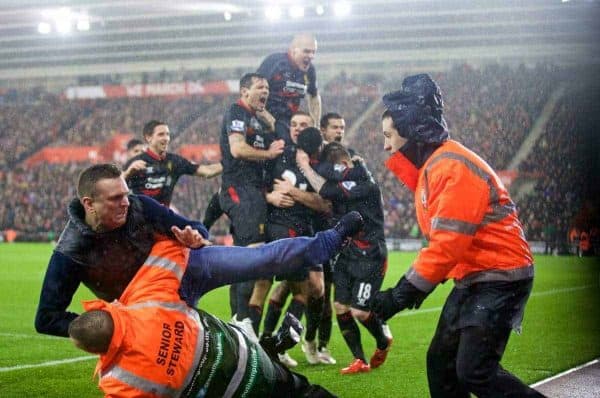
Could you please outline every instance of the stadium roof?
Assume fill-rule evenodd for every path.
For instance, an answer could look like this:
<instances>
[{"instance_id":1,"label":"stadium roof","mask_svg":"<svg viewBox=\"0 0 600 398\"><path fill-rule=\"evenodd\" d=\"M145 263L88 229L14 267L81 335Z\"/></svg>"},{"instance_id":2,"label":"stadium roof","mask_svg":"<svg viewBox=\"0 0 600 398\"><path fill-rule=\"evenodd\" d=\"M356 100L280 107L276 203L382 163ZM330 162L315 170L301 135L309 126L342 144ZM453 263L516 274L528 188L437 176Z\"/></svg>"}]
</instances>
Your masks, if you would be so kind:
<instances>
[{"instance_id":1,"label":"stadium roof","mask_svg":"<svg viewBox=\"0 0 600 398\"><path fill-rule=\"evenodd\" d=\"M559 63L598 63L600 2L592 0L492 0L488 1L462 0L394 0L346 1L348 15L338 16L334 1L243 1L81 0L77 1L5 0L0 3L0 81L45 77L208 69L255 68L267 53L286 50L292 34L303 31L315 32L319 42L316 64L320 67L348 67L366 70L392 66L405 70L417 68L440 69L459 62L479 64L493 61L534 63L544 61ZM281 18L276 22L265 17L265 8L277 3ZM269 16L278 15L272 8Z\"/></svg>"}]
</instances>

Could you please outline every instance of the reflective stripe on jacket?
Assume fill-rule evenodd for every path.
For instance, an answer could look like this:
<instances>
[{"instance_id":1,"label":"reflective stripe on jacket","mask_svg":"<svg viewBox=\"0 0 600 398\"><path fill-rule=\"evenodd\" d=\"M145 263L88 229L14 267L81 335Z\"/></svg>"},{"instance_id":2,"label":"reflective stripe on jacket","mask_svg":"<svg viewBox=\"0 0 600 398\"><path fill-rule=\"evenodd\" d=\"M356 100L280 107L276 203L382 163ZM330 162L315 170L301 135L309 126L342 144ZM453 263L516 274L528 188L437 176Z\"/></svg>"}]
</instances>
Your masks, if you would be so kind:
<instances>
[{"instance_id":1,"label":"reflective stripe on jacket","mask_svg":"<svg viewBox=\"0 0 600 398\"><path fill-rule=\"evenodd\" d=\"M423 233L429 241L429 246L421 250L406 276L416 287L429 292L439 283L452 277L458 286L485 281L509 281L533 278L533 259L514 205L500 179L488 164L473 152L455 141L448 140L433 153L419 171L415 194L415 205L418 222ZM394 156L387 162L394 162Z\"/></svg>"},{"instance_id":2,"label":"reflective stripe on jacket","mask_svg":"<svg viewBox=\"0 0 600 398\"><path fill-rule=\"evenodd\" d=\"M202 356L204 336L199 313L180 300L177 290L186 267L189 250L171 240L159 240L153 247L150 255L117 302L109 303L99 300L83 303L86 310L98 309L110 312L114 321L115 330L107 353L101 356L96 369L100 376L99 385L107 397L177 397L190 382L193 375L192 371Z\"/></svg>"}]
</instances>

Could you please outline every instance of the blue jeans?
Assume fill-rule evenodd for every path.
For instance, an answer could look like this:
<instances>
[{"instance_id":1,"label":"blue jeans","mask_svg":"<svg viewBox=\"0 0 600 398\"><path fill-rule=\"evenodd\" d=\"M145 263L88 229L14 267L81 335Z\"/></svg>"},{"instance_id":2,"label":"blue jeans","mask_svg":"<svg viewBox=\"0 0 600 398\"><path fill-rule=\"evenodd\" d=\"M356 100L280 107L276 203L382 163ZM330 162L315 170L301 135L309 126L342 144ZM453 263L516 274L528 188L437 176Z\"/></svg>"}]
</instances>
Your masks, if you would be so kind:
<instances>
[{"instance_id":1,"label":"blue jeans","mask_svg":"<svg viewBox=\"0 0 600 398\"><path fill-rule=\"evenodd\" d=\"M319 233L313 237L299 237L278 240L255 248L219 246L210 246L199 249L191 250L187 269L181 282L180 297L193 307L198 299L207 292L221 286L251 280L272 278L275 274L296 272L303 267L308 267L323 263L337 253L342 246L343 240L337 231L331 229Z\"/></svg>"}]
</instances>

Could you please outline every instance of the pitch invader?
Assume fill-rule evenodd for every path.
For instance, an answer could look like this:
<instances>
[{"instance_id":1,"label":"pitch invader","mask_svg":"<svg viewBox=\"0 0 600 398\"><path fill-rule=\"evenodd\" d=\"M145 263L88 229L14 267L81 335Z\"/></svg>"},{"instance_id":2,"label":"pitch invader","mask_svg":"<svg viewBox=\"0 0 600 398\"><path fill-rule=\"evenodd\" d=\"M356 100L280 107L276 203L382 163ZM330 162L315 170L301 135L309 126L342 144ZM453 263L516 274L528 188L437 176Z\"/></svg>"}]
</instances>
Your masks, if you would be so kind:
<instances>
[{"instance_id":1,"label":"pitch invader","mask_svg":"<svg viewBox=\"0 0 600 398\"><path fill-rule=\"evenodd\" d=\"M315 191L324 198L332 201L334 215L339 216L349 210L359 211L365 220L364 230L340 253L334 267L333 278L335 289L334 305L338 324L343 336L355 359L351 364L341 370L342 375L367 372L382 365L385 361L393 340L385 334L382 322L370 309L370 301L380 289L387 267L387 249L385 243L383 224L383 211L380 189L366 168L359 162L353 162L349 153L344 146L337 142L333 142L324 147L321 157L322 161L333 165L336 171L340 171L346 176L344 181L328 181L320 175L310 166L307 155L299 151L297 157L297 163ZM363 348L359 329L355 319L359 321L376 340L377 349L367 364Z\"/></svg>"}]
</instances>

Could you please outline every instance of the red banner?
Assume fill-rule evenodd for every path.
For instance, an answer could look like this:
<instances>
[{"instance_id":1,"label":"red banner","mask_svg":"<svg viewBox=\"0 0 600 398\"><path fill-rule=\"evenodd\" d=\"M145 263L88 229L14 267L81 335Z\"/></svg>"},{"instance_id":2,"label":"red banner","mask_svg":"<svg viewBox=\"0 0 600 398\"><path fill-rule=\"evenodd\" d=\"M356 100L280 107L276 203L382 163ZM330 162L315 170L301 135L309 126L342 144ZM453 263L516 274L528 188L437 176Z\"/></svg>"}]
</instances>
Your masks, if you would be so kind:
<instances>
[{"instance_id":1,"label":"red banner","mask_svg":"<svg viewBox=\"0 0 600 398\"><path fill-rule=\"evenodd\" d=\"M63 146L61 147L47 147L42 149L31 156L25 161L25 165L29 166L41 163L58 163L81 162L90 162L94 163L104 161L104 159L100 154L100 146Z\"/></svg>"},{"instance_id":2,"label":"red banner","mask_svg":"<svg viewBox=\"0 0 600 398\"><path fill-rule=\"evenodd\" d=\"M160 83L148 84L118 85L88 86L79 86L67 88L64 93L65 97L69 99L115 98L130 97L152 97L156 96L177 97L197 95L225 95L238 92L238 81L229 80L223 81L200 82L202 81L190 82Z\"/></svg>"},{"instance_id":3,"label":"red banner","mask_svg":"<svg viewBox=\"0 0 600 398\"><path fill-rule=\"evenodd\" d=\"M107 161L112 162L119 164L124 164L126 161L126 146L128 141L133 138L133 134L116 134L102 146L99 152L100 156Z\"/></svg>"}]
</instances>

